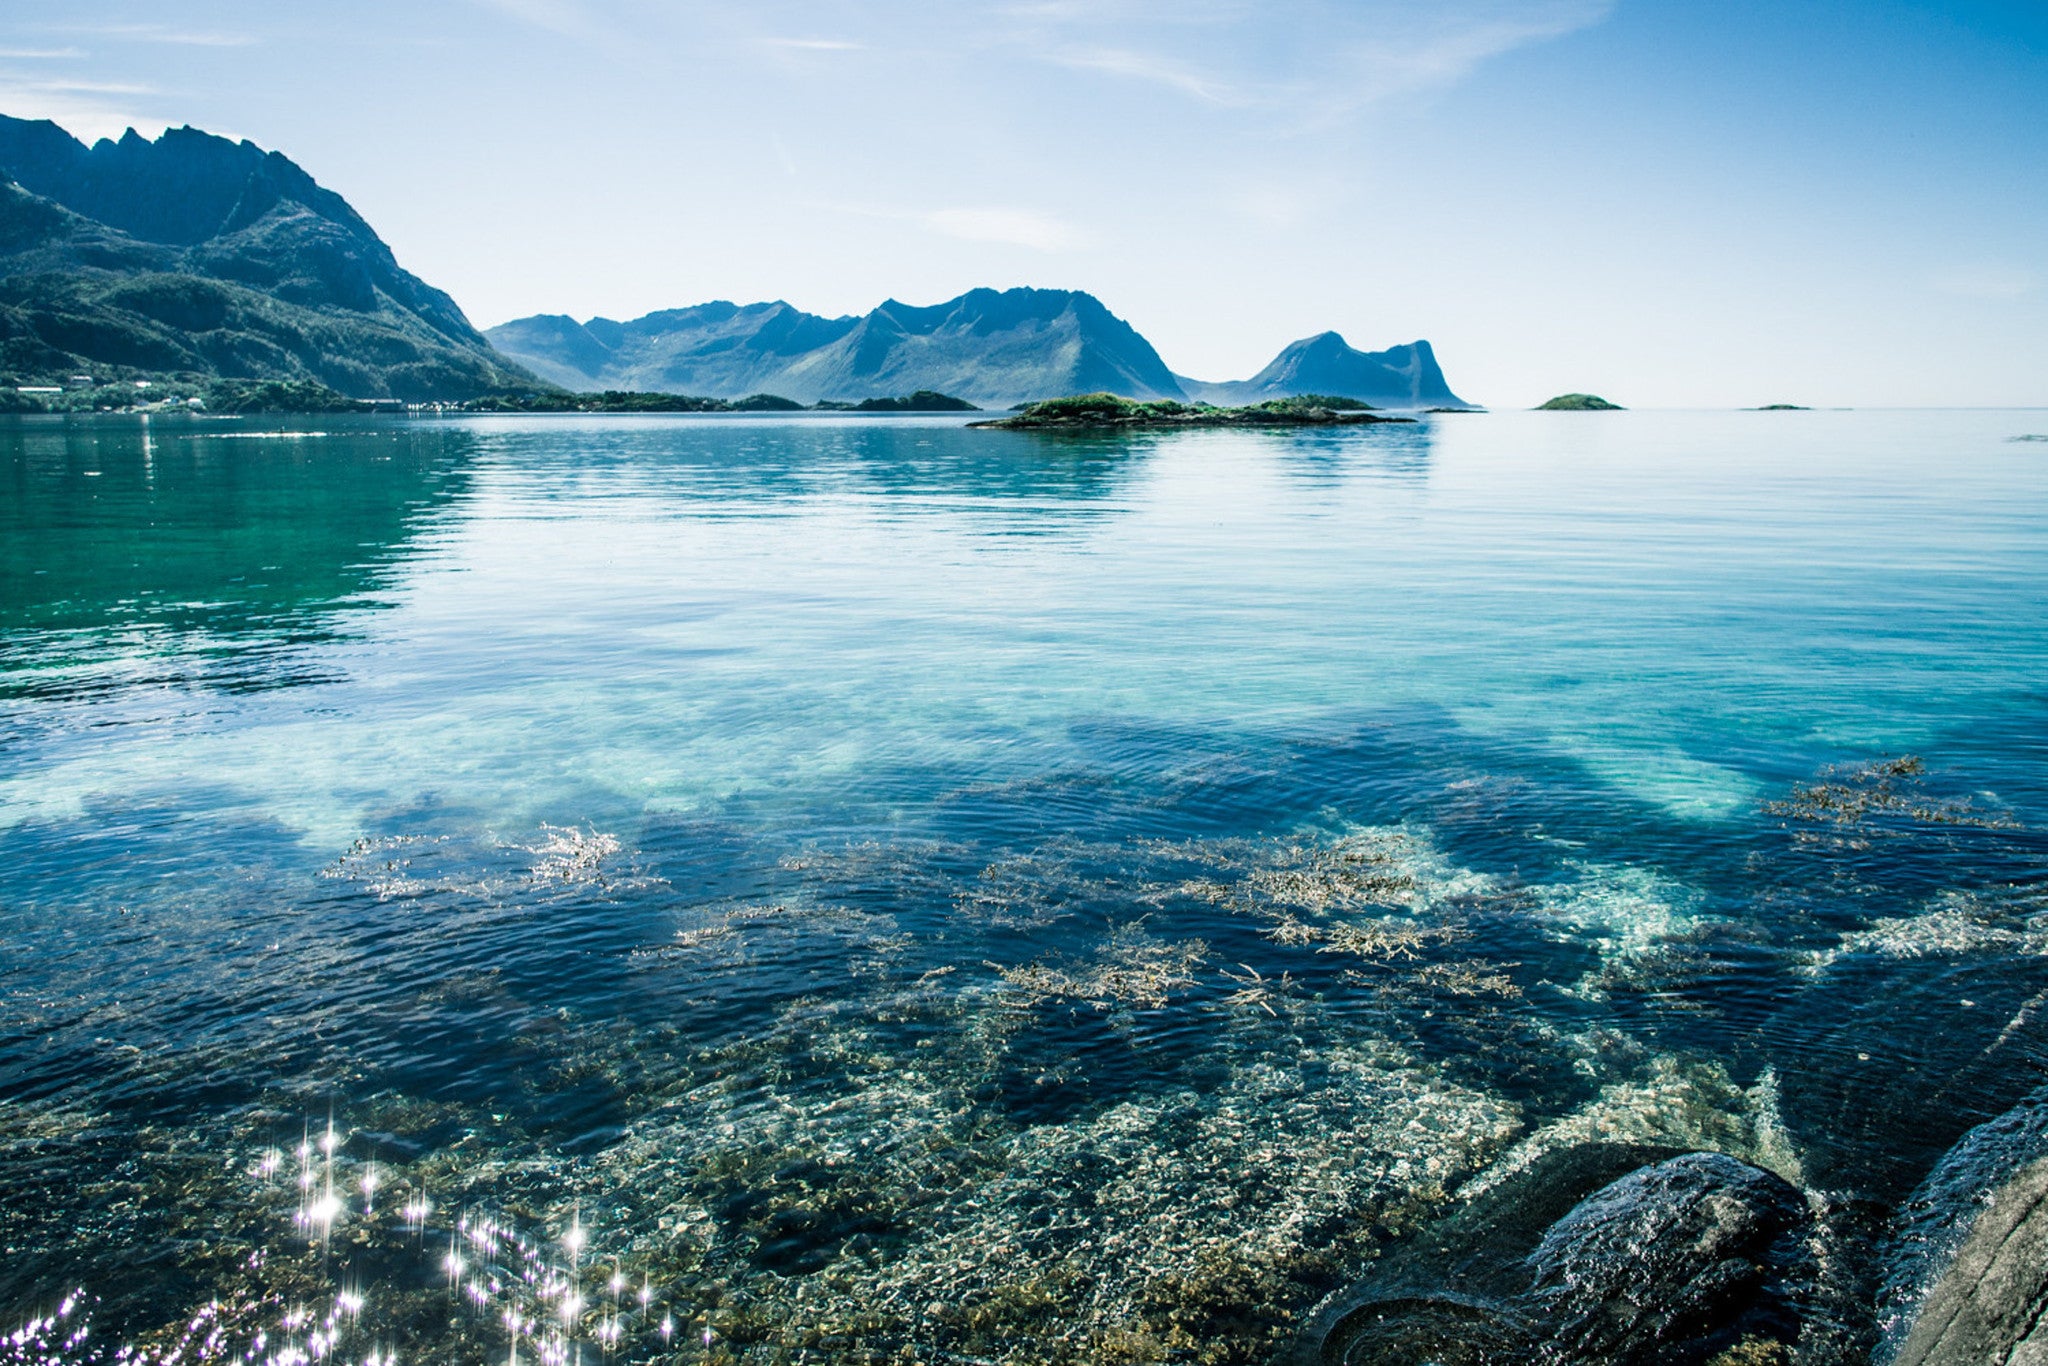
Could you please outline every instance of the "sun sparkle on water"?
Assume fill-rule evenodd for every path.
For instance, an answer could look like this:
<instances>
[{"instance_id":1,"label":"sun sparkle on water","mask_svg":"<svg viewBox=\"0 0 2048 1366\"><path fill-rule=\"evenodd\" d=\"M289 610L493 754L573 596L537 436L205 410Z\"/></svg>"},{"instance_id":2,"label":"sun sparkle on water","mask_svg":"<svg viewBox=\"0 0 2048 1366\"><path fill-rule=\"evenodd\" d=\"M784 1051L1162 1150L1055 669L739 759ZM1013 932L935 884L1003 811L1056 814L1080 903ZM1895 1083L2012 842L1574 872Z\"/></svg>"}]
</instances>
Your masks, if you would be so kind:
<instances>
[{"instance_id":1,"label":"sun sparkle on water","mask_svg":"<svg viewBox=\"0 0 2048 1366\"><path fill-rule=\"evenodd\" d=\"M502 1325L507 1366L518 1366L522 1351L540 1366L568 1366L581 1361L585 1344L609 1356L643 1339L664 1343L673 1338L674 1321L649 1273L629 1277L625 1261L611 1256L587 1284L580 1257L593 1238L579 1205L558 1237L527 1236L504 1215L477 1210L463 1211L440 1229L434 1228L435 1205L423 1188L413 1191L398 1210L396 1226L379 1219L374 1198L384 1179L377 1162L352 1163L345 1154L349 1135L331 1122L319 1137L298 1144L289 1225L327 1257L339 1231L350 1230L357 1248L415 1253L428 1230L447 1233L445 1294L478 1321ZM379 1312L392 1300L385 1288L344 1269L317 1306L294 1300L263 1322L232 1322L232 1307L216 1298L185 1321L179 1342L170 1348L126 1342L105 1353L92 1350L91 1294L75 1288L50 1313L31 1316L1 1340L11 1366L78 1366L79 1362L108 1359L120 1366L182 1366L199 1360L257 1366L400 1366L400 1352L388 1344L397 1327ZM286 1163L281 1149L267 1147L242 1168L254 1179L257 1198L276 1190ZM363 1193L359 1206L338 1193L352 1188ZM545 1250L552 1241L568 1255L552 1258ZM252 1269L267 1260L261 1251L248 1258ZM391 1249L392 1234L404 1242Z\"/></svg>"}]
</instances>

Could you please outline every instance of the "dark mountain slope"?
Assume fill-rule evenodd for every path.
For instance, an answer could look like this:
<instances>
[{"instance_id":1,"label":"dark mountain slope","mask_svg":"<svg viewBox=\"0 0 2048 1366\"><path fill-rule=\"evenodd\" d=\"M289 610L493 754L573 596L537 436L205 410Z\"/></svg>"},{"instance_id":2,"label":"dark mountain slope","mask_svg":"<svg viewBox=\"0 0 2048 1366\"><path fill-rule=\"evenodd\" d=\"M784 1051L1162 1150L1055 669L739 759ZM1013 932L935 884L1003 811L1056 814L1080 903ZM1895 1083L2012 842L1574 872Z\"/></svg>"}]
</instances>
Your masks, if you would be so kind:
<instances>
[{"instance_id":1,"label":"dark mountain slope","mask_svg":"<svg viewBox=\"0 0 2048 1366\"><path fill-rule=\"evenodd\" d=\"M87 148L54 124L0 118L0 203L0 366L28 377L79 370L198 374L234 378L316 380L358 397L460 398L507 388L532 388L535 379L492 351L450 298L400 268L387 246L350 206L282 155L184 128L152 141L133 134Z\"/></svg>"}]
</instances>

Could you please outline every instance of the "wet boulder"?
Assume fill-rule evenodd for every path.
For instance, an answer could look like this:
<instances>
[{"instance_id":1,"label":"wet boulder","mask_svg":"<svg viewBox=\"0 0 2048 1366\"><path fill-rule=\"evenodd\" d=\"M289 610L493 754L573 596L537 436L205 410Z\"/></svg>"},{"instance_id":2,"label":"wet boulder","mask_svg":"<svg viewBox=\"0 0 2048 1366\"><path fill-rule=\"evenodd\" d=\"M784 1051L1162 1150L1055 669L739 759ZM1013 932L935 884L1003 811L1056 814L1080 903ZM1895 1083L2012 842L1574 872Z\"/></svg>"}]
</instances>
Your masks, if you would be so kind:
<instances>
[{"instance_id":1,"label":"wet boulder","mask_svg":"<svg viewBox=\"0 0 2048 1366\"><path fill-rule=\"evenodd\" d=\"M1799 1305L1814 1273L1807 1247L1809 1220L1804 1197L1780 1177L1722 1154L1695 1151L1636 1171L1593 1193L1549 1229L1527 1261L1533 1285L1522 1298L1525 1313L1543 1327L1543 1360L1557 1362L1702 1362L1745 1341L1791 1343L1800 1335Z\"/></svg>"},{"instance_id":2,"label":"wet boulder","mask_svg":"<svg viewBox=\"0 0 2048 1366\"><path fill-rule=\"evenodd\" d=\"M1362 1282L1321 1305L1291 1356L1292 1366L1378 1366L1429 1361L1449 1366L1705 1363L1732 1352L1731 1360L1777 1361L1801 1331L1800 1311L1815 1277L1808 1245L1812 1225L1803 1196L1779 1176L1721 1154L1591 1143L1550 1154L1388 1254Z\"/></svg>"},{"instance_id":3,"label":"wet boulder","mask_svg":"<svg viewBox=\"0 0 2048 1366\"><path fill-rule=\"evenodd\" d=\"M1937 1284L1948 1273L1982 1215L2028 1166L2048 1157L2048 1087L2042 1087L2005 1113L1971 1130L1945 1154L1892 1219L1892 1236L1882 1255L1884 1278L1877 1300L1881 1340L1874 1359L1885 1364L1894 1361Z\"/></svg>"},{"instance_id":4,"label":"wet boulder","mask_svg":"<svg viewBox=\"0 0 2048 1366\"><path fill-rule=\"evenodd\" d=\"M1974 1222L1953 1261L1928 1294L1892 1366L2041 1366L2048 1361L2048 1158L2032 1162L1998 1189Z\"/></svg>"}]
</instances>

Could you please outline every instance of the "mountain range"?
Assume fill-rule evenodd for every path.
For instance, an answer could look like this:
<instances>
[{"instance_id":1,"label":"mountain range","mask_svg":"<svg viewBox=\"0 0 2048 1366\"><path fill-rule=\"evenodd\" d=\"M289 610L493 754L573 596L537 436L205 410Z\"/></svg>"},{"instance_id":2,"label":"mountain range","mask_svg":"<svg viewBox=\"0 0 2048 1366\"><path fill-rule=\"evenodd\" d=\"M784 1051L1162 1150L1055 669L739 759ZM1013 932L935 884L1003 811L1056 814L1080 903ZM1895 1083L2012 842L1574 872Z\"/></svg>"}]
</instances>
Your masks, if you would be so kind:
<instances>
[{"instance_id":1,"label":"mountain range","mask_svg":"<svg viewBox=\"0 0 2048 1366\"><path fill-rule=\"evenodd\" d=\"M1386 407L1467 407L1450 389L1426 340L1372 353L1353 349L1334 331L1294 343L1249 381L1208 383L1175 374L1143 336L1086 292L1022 288L1006 290L976 289L944 303L921 307L890 300L861 317L824 318L780 302L739 305L723 301L652 313L628 322L540 314L488 329L486 335L500 351L552 382L576 389L628 389L734 398L767 391L807 403L929 388L994 408L1053 396L1101 391L1141 400L1171 399L1240 404L1313 393L1339 395Z\"/></svg>"},{"instance_id":2,"label":"mountain range","mask_svg":"<svg viewBox=\"0 0 2048 1366\"><path fill-rule=\"evenodd\" d=\"M448 296L400 268L387 245L349 205L281 154L183 127L146 140L134 132L87 147L54 124L0 117L0 367L22 379L64 378L75 372L317 381L354 397L451 399L536 385L533 377L492 349Z\"/></svg>"},{"instance_id":3,"label":"mountain range","mask_svg":"<svg viewBox=\"0 0 2048 1366\"><path fill-rule=\"evenodd\" d=\"M540 314L479 333L449 296L404 270L367 221L283 154L188 127L84 144L53 123L0 117L0 386L76 385L77 378L312 382L350 397L442 402L566 389L640 391L729 400L767 393L810 404L932 391L991 407L1100 390L1129 398L1242 404L1309 393L1345 396L1383 407L1459 407L1427 342L1362 353L1332 331L1295 343L1250 380L1210 384L1174 373L1144 337L1087 292L1045 289L977 289L931 307L888 301L863 316L827 318L780 303L713 303L649 314L628 322Z\"/></svg>"}]
</instances>

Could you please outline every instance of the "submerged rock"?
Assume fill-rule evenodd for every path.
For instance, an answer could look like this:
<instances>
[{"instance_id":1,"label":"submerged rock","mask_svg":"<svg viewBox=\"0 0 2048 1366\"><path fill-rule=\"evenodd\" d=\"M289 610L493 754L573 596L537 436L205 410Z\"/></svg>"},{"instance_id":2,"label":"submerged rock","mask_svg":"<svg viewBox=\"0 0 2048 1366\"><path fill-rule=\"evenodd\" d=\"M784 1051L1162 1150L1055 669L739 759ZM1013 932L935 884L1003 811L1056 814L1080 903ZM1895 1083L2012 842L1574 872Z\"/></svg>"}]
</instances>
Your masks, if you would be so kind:
<instances>
[{"instance_id":1,"label":"submerged rock","mask_svg":"<svg viewBox=\"0 0 2048 1366\"><path fill-rule=\"evenodd\" d=\"M1721 1154L1691 1153L1635 1171L1592 1194L1552 1227L1527 1261L1535 1282L1525 1301L1548 1338L1542 1359L1560 1362L1701 1362L1744 1341L1790 1343L1799 1337L1798 1291L1813 1275L1805 1247L1809 1218L1803 1197L1781 1177Z\"/></svg>"},{"instance_id":2,"label":"submerged rock","mask_svg":"<svg viewBox=\"0 0 2048 1366\"><path fill-rule=\"evenodd\" d=\"M1294 1366L1376 1366L1425 1361L1480 1366L1496 1363L1706 1363L1717 1360L1779 1361L1798 1336L1815 1271L1808 1248L1811 1220L1799 1191L1771 1172L1714 1152L1683 1153L1615 1144L1589 1144L1549 1154L1389 1256L1359 1285L1325 1302L1294 1350Z\"/></svg>"},{"instance_id":3,"label":"submerged rock","mask_svg":"<svg viewBox=\"0 0 2048 1366\"><path fill-rule=\"evenodd\" d=\"M2048 1158L2031 1164L2000 1188L1976 1222L1949 1269L1932 1290L1892 1366L2035 1366L2048 1361Z\"/></svg>"}]
</instances>

